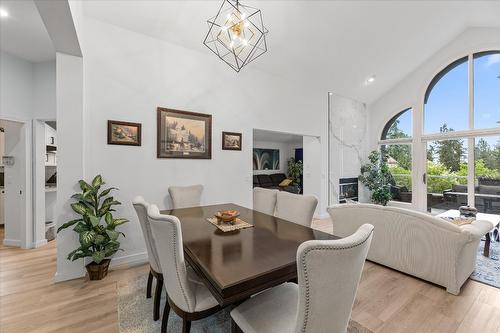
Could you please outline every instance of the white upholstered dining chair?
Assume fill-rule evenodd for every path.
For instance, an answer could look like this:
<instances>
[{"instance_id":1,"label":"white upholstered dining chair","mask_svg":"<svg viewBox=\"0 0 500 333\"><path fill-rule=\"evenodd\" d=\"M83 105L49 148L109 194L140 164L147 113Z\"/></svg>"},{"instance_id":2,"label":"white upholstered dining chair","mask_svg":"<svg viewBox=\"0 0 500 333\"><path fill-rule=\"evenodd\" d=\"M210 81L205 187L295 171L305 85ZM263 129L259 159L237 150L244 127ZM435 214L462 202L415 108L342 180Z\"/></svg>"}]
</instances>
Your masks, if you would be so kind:
<instances>
[{"instance_id":1,"label":"white upholstered dining chair","mask_svg":"<svg viewBox=\"0 0 500 333\"><path fill-rule=\"evenodd\" d=\"M306 226L310 227L312 223L312 220L318 201L316 197L311 195L304 195L294 194L282 191L280 191L277 195L276 209L275 216L283 219L289 221Z\"/></svg>"},{"instance_id":2,"label":"white upholstered dining chair","mask_svg":"<svg viewBox=\"0 0 500 333\"><path fill-rule=\"evenodd\" d=\"M139 221L145 241L150 266L150 270L147 283L146 297L151 298L153 279L156 279L156 284L153 302L153 318L156 322L160 317L160 303L163 286L163 277L159 262L159 258L154 245L154 241L151 230L150 224L148 219L147 212L149 205L141 195L133 199L133 205L139 220Z\"/></svg>"},{"instance_id":3,"label":"white upholstered dining chair","mask_svg":"<svg viewBox=\"0 0 500 333\"><path fill-rule=\"evenodd\" d=\"M277 197L278 190L274 189L267 189L259 187L255 187L253 190L253 209L262 213L270 215L274 215L276 205Z\"/></svg>"},{"instance_id":4,"label":"white upholstered dining chair","mask_svg":"<svg viewBox=\"0 0 500 333\"><path fill-rule=\"evenodd\" d=\"M177 315L183 319L183 332L189 333L191 322L210 316L221 309L217 301L191 267L186 266L183 248L182 233L179 219L174 216L160 214L158 207L151 204L148 210L148 215L155 244L156 250L159 256L160 265L163 273L164 282L167 292L167 299L163 314L161 332L166 333L170 309L172 308Z\"/></svg>"},{"instance_id":5,"label":"white upholstered dining chair","mask_svg":"<svg viewBox=\"0 0 500 333\"><path fill-rule=\"evenodd\" d=\"M192 207L200 206L201 199L201 195L203 191L203 185L193 185L191 186L171 186L168 190L171 197L174 209Z\"/></svg>"},{"instance_id":6,"label":"white upholstered dining chair","mask_svg":"<svg viewBox=\"0 0 500 333\"><path fill-rule=\"evenodd\" d=\"M372 238L373 226L365 223L353 235L339 240L317 240L307 241L300 245L297 252L298 285L293 283L286 283L270 289L256 295L235 308L231 312L233 332L256 333L299 333L317 332L346 333L356 293L363 267Z\"/></svg>"}]
</instances>

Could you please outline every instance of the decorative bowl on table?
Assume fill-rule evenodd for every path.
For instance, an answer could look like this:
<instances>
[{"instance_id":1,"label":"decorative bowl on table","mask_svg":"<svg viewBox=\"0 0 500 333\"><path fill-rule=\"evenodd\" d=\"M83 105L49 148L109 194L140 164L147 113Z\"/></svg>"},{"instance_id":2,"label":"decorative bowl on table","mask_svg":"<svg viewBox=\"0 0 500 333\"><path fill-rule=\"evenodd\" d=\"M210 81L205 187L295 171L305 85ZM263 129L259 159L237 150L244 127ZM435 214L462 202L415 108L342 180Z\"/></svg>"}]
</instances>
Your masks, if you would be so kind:
<instances>
[{"instance_id":1,"label":"decorative bowl on table","mask_svg":"<svg viewBox=\"0 0 500 333\"><path fill-rule=\"evenodd\" d=\"M220 211L216 212L215 217L216 217L218 222L221 223L221 222L228 223L234 223L240 214L240 212L236 210L222 210L224 211Z\"/></svg>"},{"instance_id":2,"label":"decorative bowl on table","mask_svg":"<svg viewBox=\"0 0 500 333\"><path fill-rule=\"evenodd\" d=\"M459 209L460 215L466 217L476 217L477 213L478 212L476 208L468 206L460 206Z\"/></svg>"}]
</instances>

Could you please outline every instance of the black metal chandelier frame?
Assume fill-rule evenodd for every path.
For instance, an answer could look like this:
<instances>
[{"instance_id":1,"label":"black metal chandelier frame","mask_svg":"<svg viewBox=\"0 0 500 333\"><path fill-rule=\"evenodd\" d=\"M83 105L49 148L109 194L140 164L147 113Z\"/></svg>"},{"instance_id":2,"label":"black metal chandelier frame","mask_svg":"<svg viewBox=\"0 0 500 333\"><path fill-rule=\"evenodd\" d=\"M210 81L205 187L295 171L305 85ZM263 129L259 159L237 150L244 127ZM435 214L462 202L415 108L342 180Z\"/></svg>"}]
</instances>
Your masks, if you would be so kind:
<instances>
[{"instance_id":1,"label":"black metal chandelier frame","mask_svg":"<svg viewBox=\"0 0 500 333\"><path fill-rule=\"evenodd\" d=\"M206 46L222 60L238 73L244 66L258 58L267 51L267 45L266 36L268 32L263 23L261 10L250 6L241 4L238 0L224 0L215 16L207 21L209 30L204 40L204 45ZM234 47L235 39L231 32L236 31L244 35L249 34L250 38L244 41L238 46ZM221 17L227 12L227 20ZM236 16L236 21L231 18ZM245 16L248 11L249 15Z\"/></svg>"}]
</instances>

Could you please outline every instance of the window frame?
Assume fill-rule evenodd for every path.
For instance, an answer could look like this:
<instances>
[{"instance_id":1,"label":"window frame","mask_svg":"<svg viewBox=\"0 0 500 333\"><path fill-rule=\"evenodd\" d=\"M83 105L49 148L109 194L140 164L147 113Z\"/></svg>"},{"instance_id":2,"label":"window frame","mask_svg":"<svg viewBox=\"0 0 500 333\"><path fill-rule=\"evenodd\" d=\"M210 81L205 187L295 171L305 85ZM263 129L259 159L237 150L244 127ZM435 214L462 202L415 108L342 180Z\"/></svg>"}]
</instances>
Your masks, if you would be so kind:
<instances>
[{"instance_id":1,"label":"window frame","mask_svg":"<svg viewBox=\"0 0 500 333\"><path fill-rule=\"evenodd\" d=\"M475 162L475 148L476 140L481 137L500 136L500 126L488 128L474 128L474 59L479 56L500 52L500 45L479 49L470 49L466 52L451 58L449 62L434 72L435 74L431 79L424 82L415 102L410 105L398 108L396 113L385 122L380 134L377 146L379 151L383 145L398 144L410 144L412 155L412 204L395 201L390 201L391 205L408 207L409 204L414 208L421 211L427 211L427 185L425 181L427 170L426 160L427 142L431 141L462 138L466 140L468 155L467 162L469 166L467 178L468 190L468 204L474 206ZM432 89L444 75L464 61L468 62L468 129L444 133L425 133L425 105ZM412 110L412 138L384 139L384 135L398 117L410 109Z\"/></svg>"}]
</instances>

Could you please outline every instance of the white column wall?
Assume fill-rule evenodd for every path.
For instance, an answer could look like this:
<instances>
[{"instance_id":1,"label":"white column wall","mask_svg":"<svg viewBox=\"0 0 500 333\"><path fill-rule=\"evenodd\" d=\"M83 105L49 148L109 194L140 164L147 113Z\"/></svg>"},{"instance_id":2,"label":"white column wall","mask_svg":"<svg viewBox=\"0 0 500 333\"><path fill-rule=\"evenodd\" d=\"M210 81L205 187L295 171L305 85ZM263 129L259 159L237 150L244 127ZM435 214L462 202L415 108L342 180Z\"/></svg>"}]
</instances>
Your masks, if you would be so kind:
<instances>
[{"instance_id":1,"label":"white column wall","mask_svg":"<svg viewBox=\"0 0 500 333\"><path fill-rule=\"evenodd\" d=\"M74 201L69 197L79 190L78 180L84 178L84 143L83 90L83 58L72 56L57 52L57 100L58 152L58 176L56 210L58 214L57 219L57 227L70 220L75 219L75 214L69 205ZM79 246L77 234L70 228L57 235L57 272L54 280L59 281L80 277L84 275L84 264L82 259L72 262L66 260L67 254Z\"/></svg>"}]
</instances>

